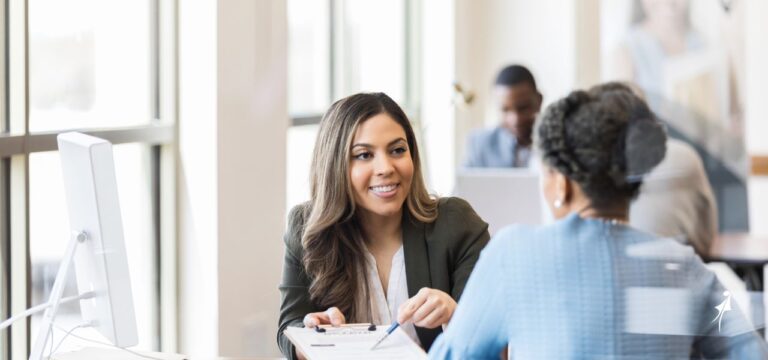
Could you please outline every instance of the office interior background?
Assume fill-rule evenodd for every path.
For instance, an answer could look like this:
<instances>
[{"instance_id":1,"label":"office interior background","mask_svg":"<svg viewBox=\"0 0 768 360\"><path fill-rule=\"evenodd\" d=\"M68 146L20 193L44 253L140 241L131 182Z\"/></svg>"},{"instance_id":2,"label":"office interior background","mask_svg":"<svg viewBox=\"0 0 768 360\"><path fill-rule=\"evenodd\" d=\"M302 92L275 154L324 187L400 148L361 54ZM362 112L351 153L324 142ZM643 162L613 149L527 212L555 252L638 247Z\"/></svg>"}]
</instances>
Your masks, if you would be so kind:
<instances>
[{"instance_id":1,"label":"office interior background","mask_svg":"<svg viewBox=\"0 0 768 360\"><path fill-rule=\"evenodd\" d=\"M507 63L522 63L533 71L546 105L573 90L605 81L611 65L605 47L618 36L610 27L630 20L630 1L608 0L131 0L7 0L0 3L1 28L0 89L0 317L5 318L46 300L69 234L55 135L75 129L111 140L113 144L141 348L208 356L277 356L276 334L286 211L308 197L308 173L314 139L323 111L336 99L361 91L385 91L405 109L419 134L428 185L434 194L450 195L468 131L496 123L490 87L496 72ZM768 234L768 140L768 65L768 3L760 0L695 0L698 6L728 6L740 45L736 70L742 100L744 163L750 234ZM0 359L25 359L38 317L0 334ZM78 308L65 307L61 327L77 324ZM88 344L70 337L61 350ZM84 329L80 336L98 338ZM68 291L76 289L73 276Z\"/></svg>"}]
</instances>

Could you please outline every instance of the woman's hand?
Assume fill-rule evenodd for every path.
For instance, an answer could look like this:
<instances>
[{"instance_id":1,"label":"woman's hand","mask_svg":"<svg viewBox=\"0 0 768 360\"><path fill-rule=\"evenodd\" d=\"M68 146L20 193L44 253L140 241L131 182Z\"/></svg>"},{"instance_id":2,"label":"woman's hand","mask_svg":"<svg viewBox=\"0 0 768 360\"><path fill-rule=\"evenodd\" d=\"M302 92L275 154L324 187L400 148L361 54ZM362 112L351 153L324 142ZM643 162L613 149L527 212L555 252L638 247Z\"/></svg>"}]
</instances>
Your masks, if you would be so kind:
<instances>
[{"instance_id":1,"label":"woman's hand","mask_svg":"<svg viewBox=\"0 0 768 360\"><path fill-rule=\"evenodd\" d=\"M323 312L310 313L305 316L303 320L304 326L308 328L313 328L319 325L325 325L329 324L333 326L339 326L346 323L345 317L337 307L332 307Z\"/></svg>"},{"instance_id":2,"label":"woman's hand","mask_svg":"<svg viewBox=\"0 0 768 360\"><path fill-rule=\"evenodd\" d=\"M412 321L415 326L426 328L434 328L449 323L457 304L450 295L440 290L428 288L422 288L416 295L405 302L398 308L398 321L401 325L408 321Z\"/></svg>"},{"instance_id":3,"label":"woman's hand","mask_svg":"<svg viewBox=\"0 0 768 360\"><path fill-rule=\"evenodd\" d=\"M333 326L339 326L346 323L345 317L337 307L332 307L323 312L308 313L303 319L303 323L306 328L313 328L319 325L325 325L329 324ZM306 357L297 347L296 352L297 358L300 360L306 360Z\"/></svg>"}]
</instances>

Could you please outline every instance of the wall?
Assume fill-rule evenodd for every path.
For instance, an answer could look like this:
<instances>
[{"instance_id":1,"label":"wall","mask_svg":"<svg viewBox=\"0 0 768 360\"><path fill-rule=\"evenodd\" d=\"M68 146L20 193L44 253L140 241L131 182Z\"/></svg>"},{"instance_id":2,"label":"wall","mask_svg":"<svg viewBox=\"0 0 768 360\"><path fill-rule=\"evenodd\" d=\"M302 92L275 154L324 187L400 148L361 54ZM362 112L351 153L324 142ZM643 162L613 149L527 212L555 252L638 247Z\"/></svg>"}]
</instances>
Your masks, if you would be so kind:
<instances>
[{"instance_id":1,"label":"wall","mask_svg":"<svg viewBox=\"0 0 768 360\"><path fill-rule=\"evenodd\" d=\"M179 302L180 352L199 357L229 356L234 357L279 355L275 340L279 302L278 284L283 252L282 239L285 212L286 134L288 123L286 92L287 75L286 18L284 1L207 0L195 2L182 2L179 6L179 131L180 160L179 197Z\"/></svg>"},{"instance_id":2,"label":"wall","mask_svg":"<svg viewBox=\"0 0 768 360\"><path fill-rule=\"evenodd\" d=\"M765 36L768 32L768 2L757 0L746 1L746 49L746 110L745 108L747 150L749 154L768 155L768 142L764 137L768 132L768 101L764 100L768 92L768 44L765 40ZM749 193L750 219L751 233L768 234L768 222L764 221L768 213L768 177L751 177L748 184Z\"/></svg>"},{"instance_id":3,"label":"wall","mask_svg":"<svg viewBox=\"0 0 768 360\"><path fill-rule=\"evenodd\" d=\"M220 355L229 356L278 355L275 338L279 305L279 293L277 289L282 267L286 172L286 139L289 120L287 112L287 32L286 9L284 1L219 0L218 92L219 112L218 152L219 214L219 288L220 318L219 327Z\"/></svg>"},{"instance_id":4,"label":"wall","mask_svg":"<svg viewBox=\"0 0 768 360\"><path fill-rule=\"evenodd\" d=\"M494 114L489 114L485 106L492 104L490 91L497 72L504 66L511 63L519 63L528 67L533 73L546 102L566 94L576 84L576 21L574 0L545 0L541 1L507 0L491 0L479 2L468 0L456 0L456 79L478 95L473 106L465 111L461 122L477 127L484 123L495 124L497 120Z\"/></svg>"},{"instance_id":5,"label":"wall","mask_svg":"<svg viewBox=\"0 0 768 360\"><path fill-rule=\"evenodd\" d=\"M179 270L179 351L194 355L215 356L218 352L218 313L217 234L218 230L217 213L217 181L216 136L217 132L216 73L216 17L209 14L216 14L216 1L183 2L179 4L179 61L178 65L179 101L178 139L179 147L178 172Z\"/></svg>"}]
</instances>

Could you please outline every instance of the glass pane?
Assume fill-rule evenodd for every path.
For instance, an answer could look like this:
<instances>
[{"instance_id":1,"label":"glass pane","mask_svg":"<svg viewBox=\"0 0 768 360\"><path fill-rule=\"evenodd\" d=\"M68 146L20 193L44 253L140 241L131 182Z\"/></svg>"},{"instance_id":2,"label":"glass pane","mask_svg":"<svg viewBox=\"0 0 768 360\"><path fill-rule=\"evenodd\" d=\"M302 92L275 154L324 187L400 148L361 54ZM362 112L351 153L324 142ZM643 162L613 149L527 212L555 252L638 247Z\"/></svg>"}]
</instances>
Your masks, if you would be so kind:
<instances>
[{"instance_id":1,"label":"glass pane","mask_svg":"<svg viewBox=\"0 0 768 360\"><path fill-rule=\"evenodd\" d=\"M29 91L30 131L44 131L73 128L125 126L149 123L153 116L152 43L150 1L123 0L115 1L81 0L29 0Z\"/></svg>"},{"instance_id":2,"label":"glass pane","mask_svg":"<svg viewBox=\"0 0 768 360\"><path fill-rule=\"evenodd\" d=\"M330 96L330 5L328 0L290 0L286 3L288 7L289 65L288 77L289 81L289 91L288 95L289 111L292 115L310 114L323 112L329 106Z\"/></svg>"},{"instance_id":3,"label":"glass pane","mask_svg":"<svg viewBox=\"0 0 768 360\"><path fill-rule=\"evenodd\" d=\"M363 91L385 92L396 101L400 103L405 99L405 30L406 24L404 0L381 1L377 0L356 0L352 1L344 1L341 59L341 67L336 67L341 73L343 80L340 97Z\"/></svg>"},{"instance_id":4,"label":"glass pane","mask_svg":"<svg viewBox=\"0 0 768 360\"><path fill-rule=\"evenodd\" d=\"M319 125L308 125L306 126L296 126L288 128L287 141L287 193L286 203L288 212L294 206L303 202L309 200L309 174L313 150Z\"/></svg>"},{"instance_id":5,"label":"glass pane","mask_svg":"<svg viewBox=\"0 0 768 360\"><path fill-rule=\"evenodd\" d=\"M155 241L153 237L149 164L149 147L139 144L114 145L114 159L129 267L141 349L157 349L158 304ZM30 247L32 270L32 304L36 305L47 301L69 238L68 216L65 199L59 153L55 152L31 153L29 160ZM82 323L79 307L75 302L60 307L56 321L58 327L69 330ZM58 350L67 351L91 344L70 335ZM73 334L85 338L105 342L105 338L92 328L77 329ZM78 292L74 272L70 271L63 296L72 296ZM42 313L32 319L32 340L34 342ZM54 346L58 344L66 332L59 330L54 330Z\"/></svg>"}]
</instances>

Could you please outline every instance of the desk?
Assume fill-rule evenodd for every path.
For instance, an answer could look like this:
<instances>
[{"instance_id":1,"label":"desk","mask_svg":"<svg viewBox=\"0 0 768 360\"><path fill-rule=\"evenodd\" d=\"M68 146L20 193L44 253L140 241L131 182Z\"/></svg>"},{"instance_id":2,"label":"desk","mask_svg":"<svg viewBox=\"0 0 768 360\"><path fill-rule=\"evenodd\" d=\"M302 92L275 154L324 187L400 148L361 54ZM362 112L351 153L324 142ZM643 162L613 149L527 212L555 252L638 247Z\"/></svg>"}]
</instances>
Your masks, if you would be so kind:
<instances>
[{"instance_id":1,"label":"desk","mask_svg":"<svg viewBox=\"0 0 768 360\"><path fill-rule=\"evenodd\" d=\"M737 264L746 265L763 265L768 264L768 236L764 235L756 235L744 233L732 233L728 234L722 234L713 241L706 259L709 261L720 261Z\"/></svg>"},{"instance_id":2,"label":"desk","mask_svg":"<svg viewBox=\"0 0 768 360\"><path fill-rule=\"evenodd\" d=\"M745 233L732 233L728 234L722 234L714 240L708 254L704 259L708 261L718 261L727 263L743 279L749 290L755 291L759 291L764 288L763 277L763 267L768 265L768 236L764 235L756 235Z\"/></svg>"},{"instance_id":3,"label":"desk","mask_svg":"<svg viewBox=\"0 0 768 360\"><path fill-rule=\"evenodd\" d=\"M217 357L219 358L199 359L200 360L285 360L285 358L263 357L245 357L247 358L239 357ZM193 357L192 356L191 360L198 360L197 358Z\"/></svg>"},{"instance_id":4,"label":"desk","mask_svg":"<svg viewBox=\"0 0 768 360\"><path fill-rule=\"evenodd\" d=\"M141 360L144 358L119 349L113 348L87 347L81 350L53 355L53 360L99 360L110 359ZM276 360L280 359L284 360L284 358L266 357L224 357L196 356L184 357L177 354L149 352L139 351L143 354L154 358L174 360L182 359L197 360Z\"/></svg>"}]
</instances>

